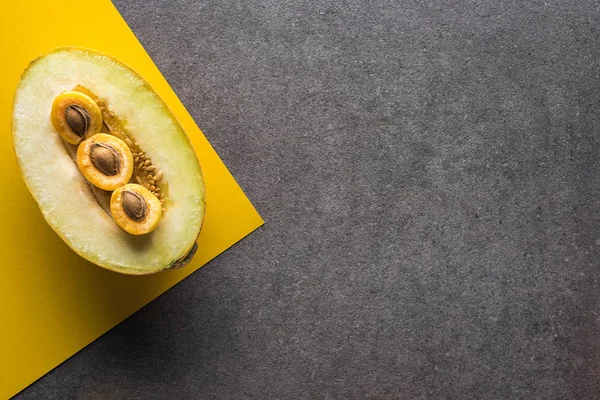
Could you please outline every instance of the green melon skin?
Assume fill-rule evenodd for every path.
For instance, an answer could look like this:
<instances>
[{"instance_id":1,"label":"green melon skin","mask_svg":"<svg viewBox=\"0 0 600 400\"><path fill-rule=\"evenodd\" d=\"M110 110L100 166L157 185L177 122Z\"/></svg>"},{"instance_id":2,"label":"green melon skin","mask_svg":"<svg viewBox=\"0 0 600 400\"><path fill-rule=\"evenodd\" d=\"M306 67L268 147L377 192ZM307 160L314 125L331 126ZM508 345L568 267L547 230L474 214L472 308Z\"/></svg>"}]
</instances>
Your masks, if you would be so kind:
<instances>
[{"instance_id":1,"label":"green melon skin","mask_svg":"<svg viewBox=\"0 0 600 400\"><path fill-rule=\"evenodd\" d=\"M14 98L12 125L14 147L23 178L47 222L69 247L82 257L99 266L124 274L151 274L167 268L180 267L191 259L202 224L205 210L205 187L201 168L186 133L167 106L145 80L130 68L113 58L91 50L76 48L59 48L34 60L23 73ZM127 123L126 127L146 154L163 173L163 182L168 183L168 199L162 219L154 232L140 236L133 236L120 229L99 203L51 124L50 113L54 98L63 91L72 90L79 83L107 102L108 108Z\"/></svg>"}]
</instances>

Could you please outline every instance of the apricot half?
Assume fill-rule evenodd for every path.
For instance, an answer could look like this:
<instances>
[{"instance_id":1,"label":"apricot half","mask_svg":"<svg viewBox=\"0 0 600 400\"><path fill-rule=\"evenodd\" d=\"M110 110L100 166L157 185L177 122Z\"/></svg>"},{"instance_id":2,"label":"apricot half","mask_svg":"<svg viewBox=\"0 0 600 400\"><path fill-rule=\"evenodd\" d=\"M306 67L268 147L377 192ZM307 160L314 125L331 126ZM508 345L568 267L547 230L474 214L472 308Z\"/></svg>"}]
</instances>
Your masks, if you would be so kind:
<instances>
[{"instance_id":1,"label":"apricot half","mask_svg":"<svg viewBox=\"0 0 600 400\"><path fill-rule=\"evenodd\" d=\"M125 231L133 235L141 235L146 234L152 231L158 226L162 213L162 206L158 198L145 188L138 184L129 184L119 188L112 193L110 204L110 209L114 220Z\"/></svg>"},{"instance_id":2,"label":"apricot half","mask_svg":"<svg viewBox=\"0 0 600 400\"><path fill-rule=\"evenodd\" d=\"M79 146L77 152L77 164L84 177L95 186L104 190L111 191L119 188L126 184L130 181L133 171L133 159L131 151L125 142L116 137L109 134L100 133L95 135L84 141Z\"/></svg>"},{"instance_id":3,"label":"apricot half","mask_svg":"<svg viewBox=\"0 0 600 400\"><path fill-rule=\"evenodd\" d=\"M78 144L85 138L100 132L102 125L102 116L101 111L95 101L85 94L75 91L68 91L62 93L55 98L52 105L51 118L54 127L59 135L66 141L71 144Z\"/></svg>"}]
</instances>

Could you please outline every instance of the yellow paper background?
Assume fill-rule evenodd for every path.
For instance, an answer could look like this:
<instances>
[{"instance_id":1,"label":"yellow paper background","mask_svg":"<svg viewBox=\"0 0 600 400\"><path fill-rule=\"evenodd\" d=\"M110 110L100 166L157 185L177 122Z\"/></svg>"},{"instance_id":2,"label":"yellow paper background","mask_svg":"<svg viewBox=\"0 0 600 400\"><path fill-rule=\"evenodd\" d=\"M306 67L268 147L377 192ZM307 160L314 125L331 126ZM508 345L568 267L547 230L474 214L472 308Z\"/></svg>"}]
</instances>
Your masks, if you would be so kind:
<instances>
[{"instance_id":1,"label":"yellow paper background","mask_svg":"<svg viewBox=\"0 0 600 400\"><path fill-rule=\"evenodd\" d=\"M53 368L262 224L262 220L117 11L108 0L86 1L64 0L60 2L27 0L0 3L0 212L0 399L12 396ZM125 62L144 77L166 102L187 131L202 165L207 187L207 205L205 221L198 243L200 248L191 263L185 268L142 277L125 276L96 267L74 254L48 226L21 179L12 146L10 127L12 98L21 73L32 59L58 46L79 46L91 48L111 55Z\"/></svg>"}]
</instances>

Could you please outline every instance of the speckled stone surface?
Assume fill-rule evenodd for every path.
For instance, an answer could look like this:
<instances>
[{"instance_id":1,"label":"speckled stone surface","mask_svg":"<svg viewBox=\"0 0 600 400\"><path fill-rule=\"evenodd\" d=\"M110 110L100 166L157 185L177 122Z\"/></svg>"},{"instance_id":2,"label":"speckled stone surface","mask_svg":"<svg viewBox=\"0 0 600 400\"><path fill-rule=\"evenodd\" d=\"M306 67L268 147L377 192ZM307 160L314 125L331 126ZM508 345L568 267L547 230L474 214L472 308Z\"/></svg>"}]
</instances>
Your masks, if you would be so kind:
<instances>
[{"instance_id":1,"label":"speckled stone surface","mask_svg":"<svg viewBox=\"0 0 600 400\"><path fill-rule=\"evenodd\" d=\"M414 1L352 0L332 2L273 0L175 1L117 0L115 4L266 221L266 225L24 391L17 399L592 399L600 397L600 5L590 0Z\"/></svg>"}]
</instances>

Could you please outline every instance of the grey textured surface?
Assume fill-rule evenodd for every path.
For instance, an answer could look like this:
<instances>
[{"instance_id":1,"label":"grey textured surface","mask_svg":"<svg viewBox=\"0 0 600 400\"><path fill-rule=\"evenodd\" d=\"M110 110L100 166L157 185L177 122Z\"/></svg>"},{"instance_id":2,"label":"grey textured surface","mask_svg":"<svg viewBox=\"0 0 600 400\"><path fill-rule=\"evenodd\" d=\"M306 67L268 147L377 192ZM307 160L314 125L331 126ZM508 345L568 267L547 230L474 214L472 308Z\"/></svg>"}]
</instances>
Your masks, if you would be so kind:
<instances>
[{"instance_id":1,"label":"grey textured surface","mask_svg":"<svg viewBox=\"0 0 600 400\"><path fill-rule=\"evenodd\" d=\"M600 9L597 0L416 1L352 0L338 2L227 0L221 2L118 0L118 8L267 222L263 227L26 390L17 398L148 399L530 399L600 398L600 178L598 159L600 152Z\"/></svg>"}]
</instances>

